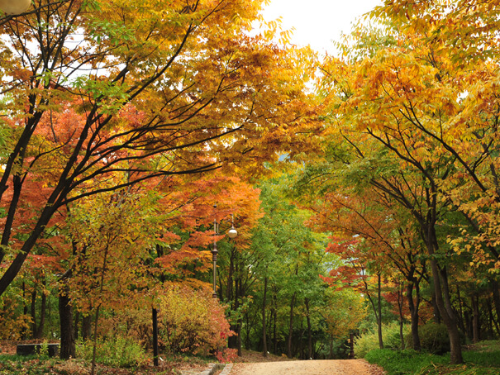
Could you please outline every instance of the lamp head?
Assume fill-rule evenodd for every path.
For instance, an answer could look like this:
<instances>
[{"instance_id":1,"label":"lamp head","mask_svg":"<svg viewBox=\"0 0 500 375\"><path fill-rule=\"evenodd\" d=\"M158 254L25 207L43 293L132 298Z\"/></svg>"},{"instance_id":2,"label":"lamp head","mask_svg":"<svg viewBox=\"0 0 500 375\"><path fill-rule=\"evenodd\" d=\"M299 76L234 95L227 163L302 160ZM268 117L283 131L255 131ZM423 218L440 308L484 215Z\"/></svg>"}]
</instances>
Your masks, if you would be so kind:
<instances>
[{"instance_id":1,"label":"lamp head","mask_svg":"<svg viewBox=\"0 0 500 375\"><path fill-rule=\"evenodd\" d=\"M237 236L237 230L233 227L235 226L232 226L227 233L229 237L233 239L234 238Z\"/></svg>"}]
</instances>

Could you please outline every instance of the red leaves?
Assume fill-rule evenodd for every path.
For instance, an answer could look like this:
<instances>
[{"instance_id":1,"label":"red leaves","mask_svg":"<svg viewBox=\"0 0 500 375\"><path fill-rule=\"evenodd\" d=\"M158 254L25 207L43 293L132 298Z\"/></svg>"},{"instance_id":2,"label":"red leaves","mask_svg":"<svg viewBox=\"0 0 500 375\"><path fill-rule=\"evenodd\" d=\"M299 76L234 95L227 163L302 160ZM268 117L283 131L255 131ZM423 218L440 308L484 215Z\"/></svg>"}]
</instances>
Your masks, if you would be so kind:
<instances>
[{"instance_id":1,"label":"red leaves","mask_svg":"<svg viewBox=\"0 0 500 375\"><path fill-rule=\"evenodd\" d=\"M329 243L325 251L332 253L340 255L345 258L347 253L351 254L355 252L354 246L359 242L359 239L355 238L348 240L344 240L338 237L333 237L329 237L332 242Z\"/></svg>"}]
</instances>

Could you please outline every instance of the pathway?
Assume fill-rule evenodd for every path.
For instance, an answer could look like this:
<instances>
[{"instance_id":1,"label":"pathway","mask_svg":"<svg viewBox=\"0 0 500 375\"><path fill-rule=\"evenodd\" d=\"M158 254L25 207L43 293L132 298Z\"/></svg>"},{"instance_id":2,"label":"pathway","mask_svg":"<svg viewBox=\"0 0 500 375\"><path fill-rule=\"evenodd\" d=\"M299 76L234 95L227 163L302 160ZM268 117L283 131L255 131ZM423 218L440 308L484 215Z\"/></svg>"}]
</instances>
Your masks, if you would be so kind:
<instances>
[{"instance_id":1,"label":"pathway","mask_svg":"<svg viewBox=\"0 0 500 375\"><path fill-rule=\"evenodd\" d=\"M383 371L361 359L354 360L315 360L293 361L271 362L249 363L235 363L229 375L382 375Z\"/></svg>"}]
</instances>

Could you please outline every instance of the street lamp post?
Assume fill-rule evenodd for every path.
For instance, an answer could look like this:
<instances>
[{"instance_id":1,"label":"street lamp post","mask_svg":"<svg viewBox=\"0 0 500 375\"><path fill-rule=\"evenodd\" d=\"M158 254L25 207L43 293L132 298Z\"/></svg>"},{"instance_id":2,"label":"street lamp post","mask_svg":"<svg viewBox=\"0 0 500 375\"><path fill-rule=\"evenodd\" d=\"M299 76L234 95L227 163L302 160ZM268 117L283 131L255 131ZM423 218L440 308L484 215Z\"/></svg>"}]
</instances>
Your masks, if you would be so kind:
<instances>
[{"instance_id":1,"label":"street lamp post","mask_svg":"<svg viewBox=\"0 0 500 375\"><path fill-rule=\"evenodd\" d=\"M213 266L213 298L217 298L216 287L217 273L216 269L218 249L217 251L217 243L216 236L219 235L220 223L217 222L217 218L215 215L214 220L214 238L212 254ZM234 226L234 218L232 213L231 215L231 227L227 233L230 238L234 238L237 236L237 232ZM215 203L214 207L216 210L217 206Z\"/></svg>"}]
</instances>

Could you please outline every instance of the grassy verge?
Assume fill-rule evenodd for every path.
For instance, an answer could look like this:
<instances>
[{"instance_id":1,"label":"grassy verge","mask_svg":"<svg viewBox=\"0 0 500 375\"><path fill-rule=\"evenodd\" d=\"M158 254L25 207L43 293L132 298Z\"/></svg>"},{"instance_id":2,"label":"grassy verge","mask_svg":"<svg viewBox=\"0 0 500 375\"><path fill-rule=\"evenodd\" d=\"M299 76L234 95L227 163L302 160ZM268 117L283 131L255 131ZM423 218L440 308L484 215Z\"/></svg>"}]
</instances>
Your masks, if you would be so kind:
<instances>
[{"instance_id":1,"label":"grassy verge","mask_svg":"<svg viewBox=\"0 0 500 375\"><path fill-rule=\"evenodd\" d=\"M56 358L51 358L44 356L21 356L9 354L0 354L0 375L44 375L48 374L67 375L86 375L90 374L91 365L89 361L78 359L63 360ZM139 367L125 368L101 364L97 364L97 375L177 375L186 370L192 369L199 372L206 368L207 359L202 358L183 356L168 356L170 357L161 356L160 366L156 367L149 363Z\"/></svg>"},{"instance_id":2,"label":"grassy verge","mask_svg":"<svg viewBox=\"0 0 500 375\"><path fill-rule=\"evenodd\" d=\"M371 351L366 355L365 359L384 368L388 375L436 375L440 374L479 375L496 375L500 374L500 341L486 341L469 347L463 351L463 356L466 363L459 365L450 365L450 359L449 354L441 356L425 353L420 353L410 350L397 351L389 349L379 349Z\"/></svg>"}]
</instances>

